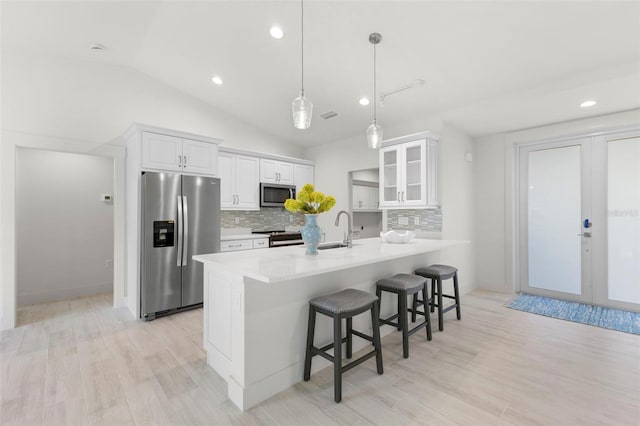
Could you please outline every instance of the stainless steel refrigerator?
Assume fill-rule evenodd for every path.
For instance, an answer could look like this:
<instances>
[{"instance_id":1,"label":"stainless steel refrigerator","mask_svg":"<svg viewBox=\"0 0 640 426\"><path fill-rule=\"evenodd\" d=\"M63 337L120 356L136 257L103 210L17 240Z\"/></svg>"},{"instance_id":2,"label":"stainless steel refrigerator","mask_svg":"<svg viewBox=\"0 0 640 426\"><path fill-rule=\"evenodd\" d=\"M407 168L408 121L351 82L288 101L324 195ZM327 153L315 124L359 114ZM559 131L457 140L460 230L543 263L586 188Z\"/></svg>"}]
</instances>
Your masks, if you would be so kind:
<instances>
[{"instance_id":1,"label":"stainless steel refrigerator","mask_svg":"<svg viewBox=\"0 0 640 426\"><path fill-rule=\"evenodd\" d=\"M141 318L152 320L158 316L200 306L203 301L203 264L193 261L192 255L220 252L220 180L216 178L189 176L167 173L143 172L141 185L142 197L141 207L142 215L141 290Z\"/></svg>"}]
</instances>

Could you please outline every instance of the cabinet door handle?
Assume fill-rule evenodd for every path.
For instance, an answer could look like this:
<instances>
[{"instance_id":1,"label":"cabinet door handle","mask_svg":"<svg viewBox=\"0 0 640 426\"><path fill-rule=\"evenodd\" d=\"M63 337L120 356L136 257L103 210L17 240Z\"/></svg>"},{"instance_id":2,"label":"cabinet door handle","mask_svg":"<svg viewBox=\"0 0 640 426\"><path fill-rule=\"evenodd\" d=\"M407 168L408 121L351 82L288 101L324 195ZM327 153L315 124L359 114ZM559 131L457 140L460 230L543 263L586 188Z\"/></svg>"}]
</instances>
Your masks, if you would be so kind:
<instances>
[{"instance_id":1,"label":"cabinet door handle","mask_svg":"<svg viewBox=\"0 0 640 426\"><path fill-rule=\"evenodd\" d=\"M182 157L183 156L179 155L178 154L179 166L182 167Z\"/></svg>"},{"instance_id":2,"label":"cabinet door handle","mask_svg":"<svg viewBox=\"0 0 640 426\"><path fill-rule=\"evenodd\" d=\"M187 167L187 158L188 157L184 156L184 162L183 167Z\"/></svg>"},{"instance_id":3,"label":"cabinet door handle","mask_svg":"<svg viewBox=\"0 0 640 426\"><path fill-rule=\"evenodd\" d=\"M397 196L397 201L400 202L401 200L400 195L400 191L398 191Z\"/></svg>"}]
</instances>

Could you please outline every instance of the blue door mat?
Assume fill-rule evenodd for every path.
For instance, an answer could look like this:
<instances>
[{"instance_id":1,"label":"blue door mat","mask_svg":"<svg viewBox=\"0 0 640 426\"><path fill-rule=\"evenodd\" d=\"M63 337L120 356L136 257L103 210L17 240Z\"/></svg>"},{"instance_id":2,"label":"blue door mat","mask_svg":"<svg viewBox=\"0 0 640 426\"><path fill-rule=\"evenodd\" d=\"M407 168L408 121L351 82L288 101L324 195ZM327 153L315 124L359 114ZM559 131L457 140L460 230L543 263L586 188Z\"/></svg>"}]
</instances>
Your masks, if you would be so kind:
<instances>
[{"instance_id":1,"label":"blue door mat","mask_svg":"<svg viewBox=\"0 0 640 426\"><path fill-rule=\"evenodd\" d=\"M555 318L599 327L633 334L640 335L640 313L638 313L579 303L526 294L522 294L507 305L508 308Z\"/></svg>"}]
</instances>

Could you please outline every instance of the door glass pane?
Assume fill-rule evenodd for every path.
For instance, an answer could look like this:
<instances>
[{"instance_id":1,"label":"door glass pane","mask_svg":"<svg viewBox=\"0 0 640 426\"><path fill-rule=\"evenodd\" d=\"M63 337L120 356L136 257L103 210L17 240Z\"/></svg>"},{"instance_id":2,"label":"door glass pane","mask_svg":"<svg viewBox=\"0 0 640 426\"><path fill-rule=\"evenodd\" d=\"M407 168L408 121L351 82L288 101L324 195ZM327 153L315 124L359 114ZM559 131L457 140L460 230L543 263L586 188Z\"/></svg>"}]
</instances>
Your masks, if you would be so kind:
<instances>
[{"instance_id":1,"label":"door glass pane","mask_svg":"<svg viewBox=\"0 0 640 426\"><path fill-rule=\"evenodd\" d=\"M384 201L396 201L398 189L397 184L397 151L395 150L385 151L383 155L384 168L383 172L384 186Z\"/></svg>"},{"instance_id":2,"label":"door glass pane","mask_svg":"<svg viewBox=\"0 0 640 426\"><path fill-rule=\"evenodd\" d=\"M613 141L609 141L607 145L608 157L608 173L607 194L608 221L607 225L608 245L608 296L610 300L614 300L635 303L640 303L640 146L640 137Z\"/></svg>"},{"instance_id":3,"label":"door glass pane","mask_svg":"<svg viewBox=\"0 0 640 426\"><path fill-rule=\"evenodd\" d=\"M528 286L538 288L576 294L581 294L581 239L578 235L581 231L581 152L580 145L529 152L528 162Z\"/></svg>"},{"instance_id":4,"label":"door glass pane","mask_svg":"<svg viewBox=\"0 0 640 426\"><path fill-rule=\"evenodd\" d=\"M406 148L406 197L405 195L407 201L420 200L421 194L421 149L423 149L419 146Z\"/></svg>"}]
</instances>

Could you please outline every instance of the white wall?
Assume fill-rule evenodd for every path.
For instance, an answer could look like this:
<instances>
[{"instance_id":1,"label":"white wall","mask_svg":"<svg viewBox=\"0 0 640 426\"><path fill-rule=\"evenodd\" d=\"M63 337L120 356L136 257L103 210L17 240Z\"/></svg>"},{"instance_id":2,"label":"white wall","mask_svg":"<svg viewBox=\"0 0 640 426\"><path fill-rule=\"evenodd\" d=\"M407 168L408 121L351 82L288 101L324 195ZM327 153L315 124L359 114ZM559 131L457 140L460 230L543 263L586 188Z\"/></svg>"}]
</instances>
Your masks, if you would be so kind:
<instances>
[{"instance_id":1,"label":"white wall","mask_svg":"<svg viewBox=\"0 0 640 426\"><path fill-rule=\"evenodd\" d=\"M471 138L451 124L435 118L421 120L385 129L385 140L422 131L431 131L440 135L440 190L443 215L443 238L472 241L474 230L473 163L465 161L465 152L473 152L474 147ZM378 151L367 148L364 125L361 136L333 142L308 149L304 157L316 162L315 183L318 190L335 196L337 201L336 206L328 213L320 215L318 222L325 232L327 241L341 240L345 225L335 228L334 223L337 212L341 210L349 210L349 193L350 189L349 172L356 170L379 167ZM472 243L446 249L437 255L429 257L429 262L440 262L454 265L460 269L460 281L461 291L468 292L475 287L475 266L474 257L475 247Z\"/></svg>"},{"instance_id":2,"label":"white wall","mask_svg":"<svg viewBox=\"0 0 640 426\"><path fill-rule=\"evenodd\" d=\"M109 158L29 149L18 149L16 161L16 229L17 251L17 300L19 305L63 299L78 296L113 291L113 267L105 265L107 260L113 261L113 202L106 203L100 200L101 194L113 194L113 160Z\"/></svg>"},{"instance_id":3,"label":"white wall","mask_svg":"<svg viewBox=\"0 0 640 426\"><path fill-rule=\"evenodd\" d=\"M501 292L509 292L510 288L507 284L505 264L505 190L504 153L505 134L484 137L476 140L475 148L474 171L475 213L477 224L475 231L476 270L478 287L489 290Z\"/></svg>"},{"instance_id":4,"label":"white wall","mask_svg":"<svg viewBox=\"0 0 640 426\"><path fill-rule=\"evenodd\" d=\"M2 97L3 113L2 124L4 129L42 135L48 135L80 141L107 142L120 136L133 121L140 123L223 139L223 145L243 149L247 149L297 157L301 156L302 148L282 141L224 112L130 68L91 62L72 61L61 58L36 58L28 56L4 54L2 58Z\"/></svg>"},{"instance_id":5,"label":"white wall","mask_svg":"<svg viewBox=\"0 0 640 426\"><path fill-rule=\"evenodd\" d=\"M473 162L467 161L466 156L469 152L473 158L474 152L473 139L461 130L450 123L444 122L439 146L440 154L440 198L442 213L442 239L469 241L469 244L450 247L440 252L440 262L458 267L459 283L461 292L465 293L476 287L475 244L474 246L476 219L473 213L475 209Z\"/></svg>"},{"instance_id":6,"label":"white wall","mask_svg":"<svg viewBox=\"0 0 640 426\"><path fill-rule=\"evenodd\" d=\"M476 157L477 161L475 175L477 198L475 214L478 225L476 236L476 250L478 263L477 276L479 287L492 290L511 292L519 290L518 278L515 273L517 265L515 247L517 243L517 235L514 231L516 224L515 217L517 210L516 184L517 180L516 153L518 143L580 135L595 134L633 127L640 128L640 109L572 121L480 138L476 146Z\"/></svg>"}]
</instances>

